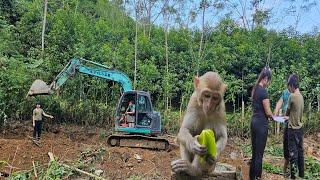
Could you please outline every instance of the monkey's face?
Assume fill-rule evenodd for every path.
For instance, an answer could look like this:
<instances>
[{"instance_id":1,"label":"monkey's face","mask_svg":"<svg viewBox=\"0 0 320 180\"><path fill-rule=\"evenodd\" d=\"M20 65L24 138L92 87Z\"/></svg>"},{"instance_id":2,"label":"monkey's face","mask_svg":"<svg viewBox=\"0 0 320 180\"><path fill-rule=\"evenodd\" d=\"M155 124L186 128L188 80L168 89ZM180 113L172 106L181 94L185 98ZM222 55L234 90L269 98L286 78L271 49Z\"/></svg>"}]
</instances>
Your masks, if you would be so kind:
<instances>
[{"instance_id":1,"label":"monkey's face","mask_svg":"<svg viewBox=\"0 0 320 180\"><path fill-rule=\"evenodd\" d=\"M227 86L222 82L222 80L218 74L214 72L207 72L207 73L200 77L195 77L194 79L194 83L198 104L201 108L202 106L203 111L207 116L210 111L212 111L216 110L223 98L223 95L226 90Z\"/></svg>"},{"instance_id":2,"label":"monkey's face","mask_svg":"<svg viewBox=\"0 0 320 180\"><path fill-rule=\"evenodd\" d=\"M221 94L217 91L213 91L209 89L205 89L201 92L200 101L202 104L203 111L207 116L208 112L215 110L221 101L222 98Z\"/></svg>"}]
</instances>

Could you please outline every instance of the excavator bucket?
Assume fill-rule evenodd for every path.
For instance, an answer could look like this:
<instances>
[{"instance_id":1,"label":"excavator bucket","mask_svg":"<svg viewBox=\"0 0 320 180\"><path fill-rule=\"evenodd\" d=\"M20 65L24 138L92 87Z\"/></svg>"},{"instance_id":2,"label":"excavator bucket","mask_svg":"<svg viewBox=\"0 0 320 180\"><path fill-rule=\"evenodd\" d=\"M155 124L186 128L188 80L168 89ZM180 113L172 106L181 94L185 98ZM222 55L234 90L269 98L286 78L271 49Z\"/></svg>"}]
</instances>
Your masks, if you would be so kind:
<instances>
[{"instance_id":1,"label":"excavator bucket","mask_svg":"<svg viewBox=\"0 0 320 180\"><path fill-rule=\"evenodd\" d=\"M53 93L52 88L51 90L51 86L48 85L43 81L39 79L38 79L36 80L35 80L31 86L31 87L28 92L28 96L44 95L48 95Z\"/></svg>"}]
</instances>

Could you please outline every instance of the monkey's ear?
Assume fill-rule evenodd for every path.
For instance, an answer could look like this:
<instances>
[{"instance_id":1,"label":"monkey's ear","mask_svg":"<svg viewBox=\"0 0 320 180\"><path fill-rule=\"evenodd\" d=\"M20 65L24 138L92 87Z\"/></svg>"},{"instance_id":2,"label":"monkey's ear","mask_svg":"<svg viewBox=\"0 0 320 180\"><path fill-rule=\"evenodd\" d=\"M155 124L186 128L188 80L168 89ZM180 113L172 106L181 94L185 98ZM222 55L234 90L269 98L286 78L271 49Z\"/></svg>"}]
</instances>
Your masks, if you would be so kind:
<instances>
[{"instance_id":1,"label":"monkey's ear","mask_svg":"<svg viewBox=\"0 0 320 180\"><path fill-rule=\"evenodd\" d=\"M222 84L220 88L220 91L223 95L225 93L227 89L227 85L223 83Z\"/></svg>"},{"instance_id":2,"label":"monkey's ear","mask_svg":"<svg viewBox=\"0 0 320 180\"><path fill-rule=\"evenodd\" d=\"M195 76L194 79L194 84L195 90L199 85L200 80L198 76Z\"/></svg>"}]
</instances>

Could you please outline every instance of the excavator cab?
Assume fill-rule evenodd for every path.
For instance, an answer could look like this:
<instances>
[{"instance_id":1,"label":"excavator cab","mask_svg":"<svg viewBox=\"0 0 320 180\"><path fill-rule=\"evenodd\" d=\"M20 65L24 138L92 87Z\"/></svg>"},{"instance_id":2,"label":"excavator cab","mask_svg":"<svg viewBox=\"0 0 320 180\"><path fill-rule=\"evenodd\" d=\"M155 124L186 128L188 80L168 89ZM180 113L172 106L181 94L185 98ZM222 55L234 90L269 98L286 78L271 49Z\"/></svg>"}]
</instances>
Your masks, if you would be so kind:
<instances>
[{"instance_id":1,"label":"excavator cab","mask_svg":"<svg viewBox=\"0 0 320 180\"><path fill-rule=\"evenodd\" d=\"M120 147L131 147L152 149L161 150L169 150L170 146L168 140L154 136L161 134L161 122L160 113L153 110L153 109L149 93L142 91L136 91L132 90L124 92L120 99L116 110L115 119L115 131L120 132L120 133L110 135L107 140L107 144L111 146ZM123 125L121 120L125 111L128 107L129 101L133 101L135 104L135 111L133 120L126 122L131 125Z\"/></svg>"},{"instance_id":2,"label":"excavator cab","mask_svg":"<svg viewBox=\"0 0 320 180\"><path fill-rule=\"evenodd\" d=\"M115 130L121 132L135 134L142 134L155 135L161 133L161 128L160 113L153 110L152 104L151 102L149 93L142 91L126 91L121 97L118 104L115 117ZM130 118L126 118L125 123L123 120L123 116L131 116L129 115L124 115L128 107L129 102L134 102L135 106L135 112Z\"/></svg>"}]
</instances>

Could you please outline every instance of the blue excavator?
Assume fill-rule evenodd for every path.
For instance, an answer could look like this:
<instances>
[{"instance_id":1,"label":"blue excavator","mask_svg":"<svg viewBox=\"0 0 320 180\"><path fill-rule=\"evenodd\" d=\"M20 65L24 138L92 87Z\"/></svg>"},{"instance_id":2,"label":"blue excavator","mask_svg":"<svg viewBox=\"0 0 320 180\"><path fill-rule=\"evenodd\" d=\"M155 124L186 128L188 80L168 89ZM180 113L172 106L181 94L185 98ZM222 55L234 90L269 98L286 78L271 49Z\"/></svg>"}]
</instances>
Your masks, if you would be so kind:
<instances>
[{"instance_id":1,"label":"blue excavator","mask_svg":"<svg viewBox=\"0 0 320 180\"><path fill-rule=\"evenodd\" d=\"M123 91L119 100L114 118L115 122L115 133L111 135L107 138L107 143L109 146L132 147L162 150L169 150L169 142L164 138L156 137L161 134L161 120L159 112L154 111L149 93L148 92L133 90L131 81L127 75L120 71L112 69L104 65L88 60L77 58L72 58L69 62L57 76L49 86L43 81L39 79L35 80L28 92L28 96L47 95L52 94L60 88L66 81L70 79L79 72L88 75L120 83ZM131 115L130 121L125 120L125 113L129 106L129 102L134 102L135 106L134 114Z\"/></svg>"}]
</instances>

